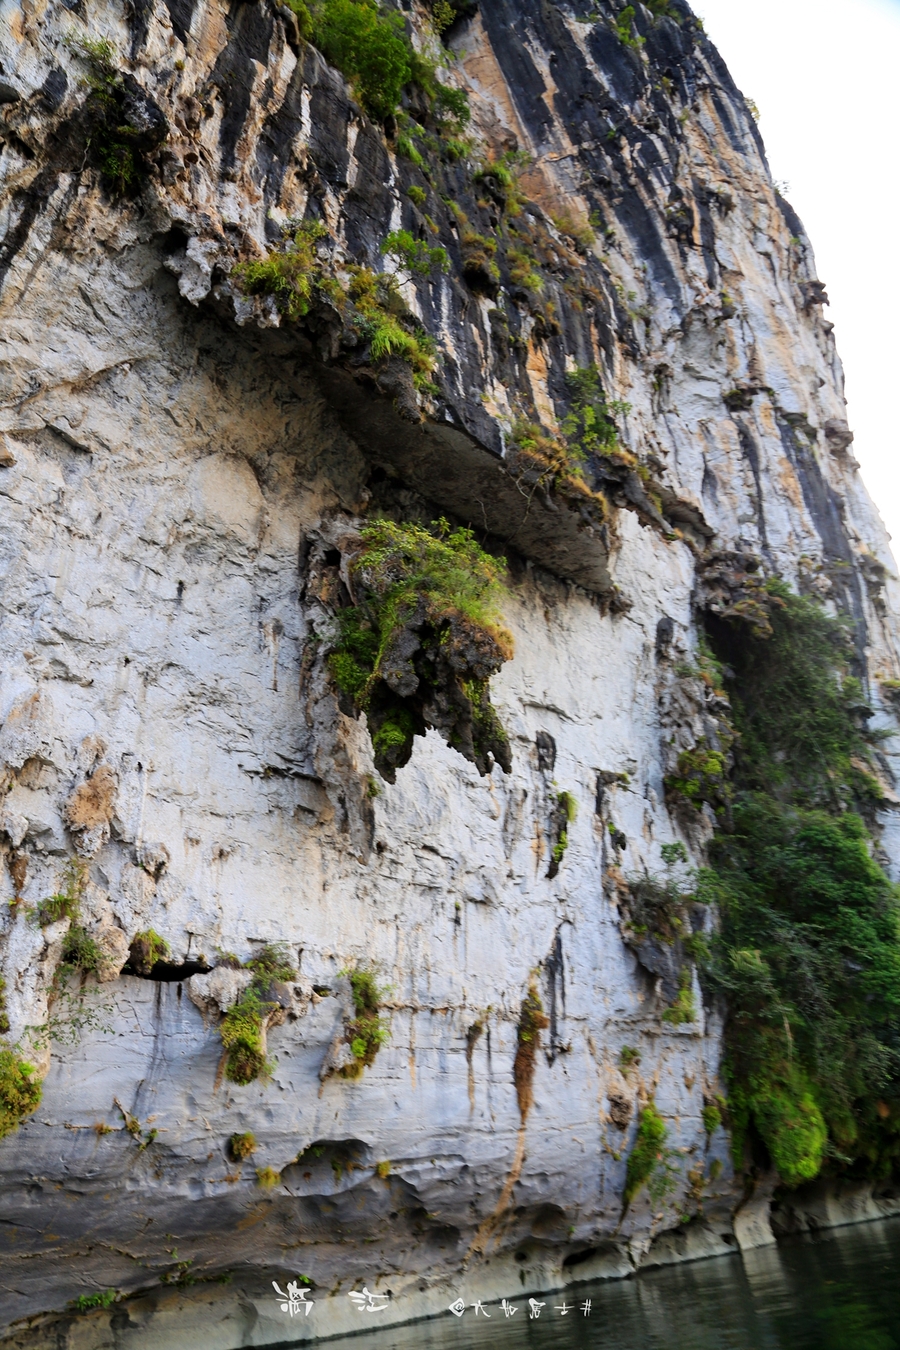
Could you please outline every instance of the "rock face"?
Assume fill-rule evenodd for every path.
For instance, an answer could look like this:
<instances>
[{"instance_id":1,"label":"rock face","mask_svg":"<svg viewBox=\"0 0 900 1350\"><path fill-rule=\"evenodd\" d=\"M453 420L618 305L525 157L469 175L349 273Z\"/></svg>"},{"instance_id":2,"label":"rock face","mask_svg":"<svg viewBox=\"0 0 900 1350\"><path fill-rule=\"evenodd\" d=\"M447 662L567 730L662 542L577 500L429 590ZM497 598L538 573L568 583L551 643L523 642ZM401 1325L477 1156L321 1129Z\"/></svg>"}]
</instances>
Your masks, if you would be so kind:
<instances>
[{"instance_id":1,"label":"rock face","mask_svg":"<svg viewBox=\"0 0 900 1350\"><path fill-rule=\"evenodd\" d=\"M852 614L877 725L894 726L874 677L900 677L897 588L885 534L856 471L824 293L801 222L773 188L754 121L714 50L680 0L663 19L638 6L632 46L622 42L613 8L544 0L488 0L449 29L447 81L470 92L472 143L461 160L434 149L430 176L363 113L343 78L300 38L293 12L271 3L11 5L1 39L3 156L0 693L3 842L12 904L0 919L8 1034L44 1075L42 1106L0 1145L3 1228L0 1316L18 1345L73 1344L71 1300L111 1288L127 1300L78 1321L79 1344L260 1344L360 1327L350 1289L389 1293L393 1320L442 1310L458 1294L515 1294L731 1247L738 1201L724 1129L707 1136L701 1109L719 1090L721 1011L699 999L695 1021L664 1022L665 985L623 939L619 889L630 875L661 871L661 846L682 840L698 863L712 827L670 816L663 781L673 753L714 733L708 690L676 673L697 645L696 609L751 604L757 570L838 602ZM324 657L347 537L375 510L427 522L446 512L508 555L514 656L490 682L513 762L483 774L430 729L391 785L378 778L366 726L343 712ZM270 297L247 295L231 268L276 246L284 221L322 220L321 266L399 266L382 252L391 229L445 248L450 270L397 283L441 359L428 388L416 388L404 362L380 361L326 304L289 324ZM279 943L298 972L267 1021L271 1076L240 1086L223 1078L220 1020L250 982L234 968ZM567 482L529 461L522 421L557 435L571 405L571 372L598 366L621 448ZM106 40L142 180L124 192L94 160L98 125L84 40ZM50 997L73 916L40 926L35 907L62 889L70 859L81 860L78 921L100 948L99 977ZM641 1109L652 1096L667 1125L675 1188L658 1202L642 1191L623 1214L625 1168ZM359 1015L348 971L374 969L389 1038L355 1077L347 1032ZM507 245L478 259L473 241L512 224L540 277L523 280ZM151 929L169 945L153 979L127 973L128 944ZM316 1306L312 1316L288 1320L271 1289L304 1274ZM523 1008L535 995L543 1011L522 1093ZM520 151L515 216L492 163ZM435 43L424 8L405 10L416 43ZM896 871L900 836L888 812L881 842ZM253 1133L253 1157L235 1161L231 1135Z\"/></svg>"}]
</instances>

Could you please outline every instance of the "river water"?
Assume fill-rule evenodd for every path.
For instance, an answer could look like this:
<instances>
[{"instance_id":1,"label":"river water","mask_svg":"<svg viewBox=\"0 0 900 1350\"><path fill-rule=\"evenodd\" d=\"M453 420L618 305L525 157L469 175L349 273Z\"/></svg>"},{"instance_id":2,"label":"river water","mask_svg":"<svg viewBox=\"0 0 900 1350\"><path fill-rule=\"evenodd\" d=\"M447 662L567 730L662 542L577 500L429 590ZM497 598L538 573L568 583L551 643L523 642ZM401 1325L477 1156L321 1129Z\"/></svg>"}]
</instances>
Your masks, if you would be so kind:
<instances>
[{"instance_id":1,"label":"river water","mask_svg":"<svg viewBox=\"0 0 900 1350\"><path fill-rule=\"evenodd\" d=\"M519 1350L714 1350L900 1350L900 1219L835 1229L823 1235L791 1238L772 1248L648 1271L629 1280L571 1286L565 1294L544 1294L538 1319L529 1319L528 1299L513 1300L519 1310L507 1317L498 1303L485 1305L490 1320L468 1308L461 1318L451 1315L381 1332L327 1341L329 1350Z\"/></svg>"}]
</instances>

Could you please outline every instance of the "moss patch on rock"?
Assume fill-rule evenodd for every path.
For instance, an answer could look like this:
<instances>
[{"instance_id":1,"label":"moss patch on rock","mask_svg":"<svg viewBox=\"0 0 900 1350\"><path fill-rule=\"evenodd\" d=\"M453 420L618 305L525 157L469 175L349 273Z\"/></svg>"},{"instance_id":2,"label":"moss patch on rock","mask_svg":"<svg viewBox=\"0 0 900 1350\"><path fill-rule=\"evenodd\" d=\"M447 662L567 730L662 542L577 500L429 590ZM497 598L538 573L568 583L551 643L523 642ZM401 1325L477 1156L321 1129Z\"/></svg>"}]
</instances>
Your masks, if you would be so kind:
<instances>
[{"instance_id":1,"label":"moss patch on rock","mask_svg":"<svg viewBox=\"0 0 900 1350\"><path fill-rule=\"evenodd\" d=\"M414 738L432 726L483 774L497 761L506 772L512 766L508 739L489 701L489 679L512 654L512 640L502 621L500 610L504 594L501 565L478 545L471 531L439 521L428 531L419 526L382 520L362 528L360 548L350 562L353 604L339 612L329 667L352 715L366 714L378 772L390 782L411 756Z\"/></svg>"},{"instance_id":2,"label":"moss patch on rock","mask_svg":"<svg viewBox=\"0 0 900 1350\"><path fill-rule=\"evenodd\" d=\"M0 1139L16 1131L22 1121L36 1109L41 1099L41 1085L34 1077L34 1067L18 1057L14 1050L0 1045Z\"/></svg>"}]
</instances>

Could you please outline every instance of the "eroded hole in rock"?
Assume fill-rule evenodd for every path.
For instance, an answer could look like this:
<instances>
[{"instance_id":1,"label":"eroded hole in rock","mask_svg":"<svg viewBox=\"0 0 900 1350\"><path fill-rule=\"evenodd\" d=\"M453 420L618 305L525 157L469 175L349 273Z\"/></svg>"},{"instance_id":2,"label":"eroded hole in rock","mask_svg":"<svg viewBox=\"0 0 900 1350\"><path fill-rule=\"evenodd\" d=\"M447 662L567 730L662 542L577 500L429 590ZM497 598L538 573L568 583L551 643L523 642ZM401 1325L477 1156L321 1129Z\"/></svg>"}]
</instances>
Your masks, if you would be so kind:
<instances>
[{"instance_id":1,"label":"eroded hole in rock","mask_svg":"<svg viewBox=\"0 0 900 1350\"><path fill-rule=\"evenodd\" d=\"M130 959L123 969L123 974L136 976L140 978L160 982L182 982L194 975L208 972L211 968L205 963L187 961L182 963L174 963L166 961L158 961L151 966L149 970L145 968L138 968Z\"/></svg>"}]
</instances>

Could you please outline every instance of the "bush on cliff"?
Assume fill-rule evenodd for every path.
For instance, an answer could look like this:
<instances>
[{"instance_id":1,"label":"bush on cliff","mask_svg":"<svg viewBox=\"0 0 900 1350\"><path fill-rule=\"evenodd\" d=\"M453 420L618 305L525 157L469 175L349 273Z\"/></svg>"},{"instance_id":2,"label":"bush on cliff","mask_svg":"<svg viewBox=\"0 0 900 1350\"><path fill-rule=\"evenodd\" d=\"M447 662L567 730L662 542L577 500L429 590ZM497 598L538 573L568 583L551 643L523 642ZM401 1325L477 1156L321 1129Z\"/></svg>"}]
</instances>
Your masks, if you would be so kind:
<instances>
[{"instance_id":1,"label":"bush on cliff","mask_svg":"<svg viewBox=\"0 0 900 1350\"><path fill-rule=\"evenodd\" d=\"M21 1122L37 1108L41 1099L41 1085L33 1076L35 1071L32 1065L19 1059L13 1050L6 1046L0 1046L0 1139L15 1131Z\"/></svg>"},{"instance_id":2,"label":"bush on cliff","mask_svg":"<svg viewBox=\"0 0 900 1350\"><path fill-rule=\"evenodd\" d=\"M428 531L416 525L380 520L362 528L360 548L349 566L355 604L338 612L334 646L328 665L353 714L366 713L378 771L390 781L411 756L414 735L424 735L427 726L435 727L452 746L487 774L494 759L507 770L510 764L509 743L489 700L489 678L512 653L512 639L502 622L500 607L504 593L501 564L481 549L470 530L439 521Z\"/></svg>"},{"instance_id":3,"label":"bush on cliff","mask_svg":"<svg viewBox=\"0 0 900 1350\"><path fill-rule=\"evenodd\" d=\"M861 813L869 815L879 795L859 685L852 675L848 627L813 601L792 594L780 583L769 583L770 633L747 625L709 624L716 654L730 669L729 689L736 728L733 831L719 834L710 849L711 867L700 875L700 898L717 903L721 924L705 969L708 980L727 999L726 1064L735 1155L739 1163L760 1141L785 1183L792 1186L828 1170L885 1177L900 1164L900 902L897 891L873 856L873 843Z\"/></svg>"}]
</instances>

